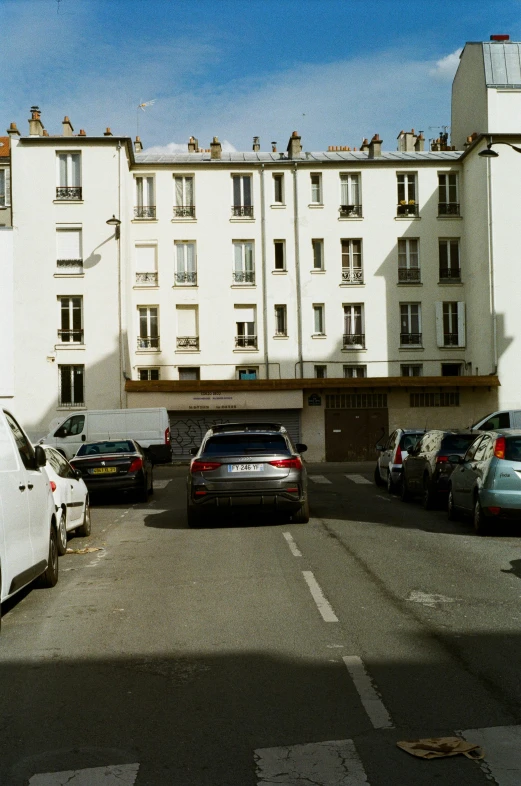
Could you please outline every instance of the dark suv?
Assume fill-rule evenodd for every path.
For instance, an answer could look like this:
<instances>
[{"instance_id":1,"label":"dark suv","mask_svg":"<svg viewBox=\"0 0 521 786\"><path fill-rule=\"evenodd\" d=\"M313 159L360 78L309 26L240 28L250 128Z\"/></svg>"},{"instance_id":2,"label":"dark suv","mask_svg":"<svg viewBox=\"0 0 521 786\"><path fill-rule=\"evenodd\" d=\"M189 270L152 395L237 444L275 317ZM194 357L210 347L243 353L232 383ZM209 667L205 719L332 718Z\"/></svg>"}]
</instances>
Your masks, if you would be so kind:
<instances>
[{"instance_id":1,"label":"dark suv","mask_svg":"<svg viewBox=\"0 0 521 786\"><path fill-rule=\"evenodd\" d=\"M307 523L309 519L307 491L307 475L300 455L308 448L301 443L294 446L285 428L278 424L230 424L215 426L207 432L199 449L195 449L190 466L187 484L187 514L189 526L194 527L200 525L202 518L213 515L218 511L234 508L254 508L285 512L297 523Z\"/></svg>"},{"instance_id":2,"label":"dark suv","mask_svg":"<svg viewBox=\"0 0 521 786\"><path fill-rule=\"evenodd\" d=\"M443 497L447 498L449 487L449 478L453 470L454 464L450 463L448 457L453 454L463 456L469 446L477 436L476 432L453 430L430 430L424 434L422 438L409 453L403 464L403 474L401 490L401 497L403 501L408 501L414 496L421 496L424 508L430 509Z\"/></svg>"}]
</instances>

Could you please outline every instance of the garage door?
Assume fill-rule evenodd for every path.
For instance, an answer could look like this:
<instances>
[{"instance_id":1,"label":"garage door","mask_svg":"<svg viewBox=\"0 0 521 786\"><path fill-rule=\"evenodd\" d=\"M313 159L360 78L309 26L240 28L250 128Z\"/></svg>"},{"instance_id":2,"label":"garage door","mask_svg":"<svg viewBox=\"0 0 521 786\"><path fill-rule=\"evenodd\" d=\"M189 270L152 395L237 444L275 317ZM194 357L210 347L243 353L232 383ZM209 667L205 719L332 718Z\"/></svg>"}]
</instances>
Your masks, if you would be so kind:
<instances>
[{"instance_id":1,"label":"garage door","mask_svg":"<svg viewBox=\"0 0 521 786\"><path fill-rule=\"evenodd\" d=\"M213 411L207 411L203 413L171 411L169 413L173 458L175 460L190 459L190 448L199 447L207 430L215 425L240 422L279 423L285 426L294 443L300 442L300 410L287 409L285 410L259 410L235 411L228 413Z\"/></svg>"}]
</instances>

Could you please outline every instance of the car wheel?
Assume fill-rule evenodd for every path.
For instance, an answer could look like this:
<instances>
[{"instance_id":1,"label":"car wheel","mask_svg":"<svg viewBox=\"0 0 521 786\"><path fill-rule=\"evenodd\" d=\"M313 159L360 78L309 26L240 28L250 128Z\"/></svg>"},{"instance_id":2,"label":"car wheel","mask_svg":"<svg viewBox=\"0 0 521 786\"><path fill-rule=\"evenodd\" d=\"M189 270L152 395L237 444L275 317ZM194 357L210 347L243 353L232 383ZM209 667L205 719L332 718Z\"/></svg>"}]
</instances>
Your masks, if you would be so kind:
<instances>
[{"instance_id":1,"label":"car wheel","mask_svg":"<svg viewBox=\"0 0 521 786\"><path fill-rule=\"evenodd\" d=\"M47 588L54 587L58 580L58 538L56 528L53 522L50 528L49 548L47 569L41 575L38 580L38 584L40 587Z\"/></svg>"},{"instance_id":2,"label":"car wheel","mask_svg":"<svg viewBox=\"0 0 521 786\"><path fill-rule=\"evenodd\" d=\"M423 483L423 487L422 502L424 509L429 510L433 509L435 505L435 495L432 488L432 485L428 476L424 476Z\"/></svg>"},{"instance_id":3,"label":"car wheel","mask_svg":"<svg viewBox=\"0 0 521 786\"><path fill-rule=\"evenodd\" d=\"M76 534L80 537L88 537L91 533L91 526L90 505L87 497L85 504L85 508L84 515L83 524L76 528Z\"/></svg>"},{"instance_id":4,"label":"car wheel","mask_svg":"<svg viewBox=\"0 0 521 786\"><path fill-rule=\"evenodd\" d=\"M375 468L374 475L374 480L377 486L382 486L384 483L380 475L379 467L378 463Z\"/></svg>"},{"instance_id":5,"label":"car wheel","mask_svg":"<svg viewBox=\"0 0 521 786\"><path fill-rule=\"evenodd\" d=\"M473 524L476 534L484 536L490 534L490 525L485 516L484 515L483 510L478 498L476 498L474 507L473 518Z\"/></svg>"},{"instance_id":6,"label":"car wheel","mask_svg":"<svg viewBox=\"0 0 521 786\"><path fill-rule=\"evenodd\" d=\"M458 509L455 507L454 503L452 487L449 490L447 505L447 516L450 521L456 521L460 519L460 515Z\"/></svg>"},{"instance_id":7,"label":"car wheel","mask_svg":"<svg viewBox=\"0 0 521 786\"><path fill-rule=\"evenodd\" d=\"M57 542L58 554L61 556L66 553L67 543L66 514L63 508L60 512L60 518L58 523L57 536Z\"/></svg>"},{"instance_id":8,"label":"car wheel","mask_svg":"<svg viewBox=\"0 0 521 786\"><path fill-rule=\"evenodd\" d=\"M137 498L138 502L147 503L148 501L148 484L147 477L144 475L142 487L137 490Z\"/></svg>"},{"instance_id":9,"label":"car wheel","mask_svg":"<svg viewBox=\"0 0 521 786\"><path fill-rule=\"evenodd\" d=\"M408 487L405 475L402 478L400 493L401 500L404 502L408 502L411 501L412 497Z\"/></svg>"},{"instance_id":10,"label":"car wheel","mask_svg":"<svg viewBox=\"0 0 521 786\"><path fill-rule=\"evenodd\" d=\"M307 497L297 513L293 514L291 518L293 523L308 523L310 518L309 505Z\"/></svg>"},{"instance_id":11,"label":"car wheel","mask_svg":"<svg viewBox=\"0 0 521 786\"><path fill-rule=\"evenodd\" d=\"M201 525L201 516L200 512L196 510L192 507L187 507L187 516L188 526L191 528L199 528Z\"/></svg>"}]
</instances>

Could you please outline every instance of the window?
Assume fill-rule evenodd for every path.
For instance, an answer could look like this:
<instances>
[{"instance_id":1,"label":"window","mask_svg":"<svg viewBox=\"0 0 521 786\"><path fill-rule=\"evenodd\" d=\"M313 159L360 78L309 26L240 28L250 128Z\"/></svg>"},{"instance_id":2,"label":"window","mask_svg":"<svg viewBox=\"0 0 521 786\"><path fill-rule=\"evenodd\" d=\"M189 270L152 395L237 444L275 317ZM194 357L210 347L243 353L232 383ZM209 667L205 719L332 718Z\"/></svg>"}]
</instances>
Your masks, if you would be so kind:
<instances>
[{"instance_id":1,"label":"window","mask_svg":"<svg viewBox=\"0 0 521 786\"><path fill-rule=\"evenodd\" d=\"M346 409L387 408L387 394L377 393L345 393L343 394L326 394L326 409Z\"/></svg>"},{"instance_id":2,"label":"window","mask_svg":"<svg viewBox=\"0 0 521 786\"><path fill-rule=\"evenodd\" d=\"M59 438L63 438L68 436L72 436L80 434L84 431L85 419L85 415L73 415L63 422L55 432L53 436Z\"/></svg>"},{"instance_id":3,"label":"window","mask_svg":"<svg viewBox=\"0 0 521 786\"><path fill-rule=\"evenodd\" d=\"M461 279L459 242L459 238L449 238L445 239L439 239L439 276L440 282L445 281L454 281L459 282Z\"/></svg>"},{"instance_id":4,"label":"window","mask_svg":"<svg viewBox=\"0 0 521 786\"><path fill-rule=\"evenodd\" d=\"M148 368L138 368L138 379L141 381L152 381L160 379L160 372L159 368Z\"/></svg>"},{"instance_id":5,"label":"window","mask_svg":"<svg viewBox=\"0 0 521 786\"><path fill-rule=\"evenodd\" d=\"M365 336L363 326L363 304L349 304L344 306L344 325L343 348L361 348L365 347Z\"/></svg>"},{"instance_id":6,"label":"window","mask_svg":"<svg viewBox=\"0 0 521 786\"><path fill-rule=\"evenodd\" d=\"M9 413L5 412L6 420L13 434L19 454L23 464L26 469L36 469L35 462L35 452L33 447L25 434L17 422ZM23 489L20 485L20 490L24 490Z\"/></svg>"},{"instance_id":7,"label":"window","mask_svg":"<svg viewBox=\"0 0 521 786\"><path fill-rule=\"evenodd\" d=\"M134 217L140 219L156 219L154 176L139 176L135 178L136 196L136 203L134 211Z\"/></svg>"},{"instance_id":8,"label":"window","mask_svg":"<svg viewBox=\"0 0 521 786\"><path fill-rule=\"evenodd\" d=\"M236 331L236 335L235 344L236 348L242 348L257 349L257 340L255 320L255 306L234 306L235 313Z\"/></svg>"},{"instance_id":9,"label":"window","mask_svg":"<svg viewBox=\"0 0 521 786\"><path fill-rule=\"evenodd\" d=\"M177 349L188 350L199 350L198 319L198 306L176 306L177 330L177 334L176 345Z\"/></svg>"},{"instance_id":10,"label":"window","mask_svg":"<svg viewBox=\"0 0 521 786\"><path fill-rule=\"evenodd\" d=\"M314 322L313 335L325 335L324 308L324 304L314 304L313 307L313 316Z\"/></svg>"},{"instance_id":11,"label":"window","mask_svg":"<svg viewBox=\"0 0 521 786\"><path fill-rule=\"evenodd\" d=\"M273 184L274 204L284 204L284 174L273 174Z\"/></svg>"},{"instance_id":12,"label":"window","mask_svg":"<svg viewBox=\"0 0 521 786\"><path fill-rule=\"evenodd\" d=\"M421 319L421 305L417 303L400 304L400 346L421 346L422 342Z\"/></svg>"},{"instance_id":13,"label":"window","mask_svg":"<svg viewBox=\"0 0 521 786\"><path fill-rule=\"evenodd\" d=\"M398 206L397 211L398 216L418 216L417 190L417 177L416 173L402 173L397 175Z\"/></svg>"},{"instance_id":14,"label":"window","mask_svg":"<svg viewBox=\"0 0 521 786\"><path fill-rule=\"evenodd\" d=\"M458 173L444 173L438 175L439 186L438 197L438 215L440 216L449 215L447 216L459 215L460 209L458 191Z\"/></svg>"},{"instance_id":15,"label":"window","mask_svg":"<svg viewBox=\"0 0 521 786\"><path fill-rule=\"evenodd\" d=\"M286 305L275 305L275 336L287 336L287 310Z\"/></svg>"},{"instance_id":16,"label":"window","mask_svg":"<svg viewBox=\"0 0 521 786\"><path fill-rule=\"evenodd\" d=\"M274 240L274 264L275 270L279 270L283 271L286 269L285 262L285 240Z\"/></svg>"},{"instance_id":17,"label":"window","mask_svg":"<svg viewBox=\"0 0 521 786\"><path fill-rule=\"evenodd\" d=\"M139 327L139 334L137 344L139 350L159 349L158 316L158 307L145 306L147 307L138 307Z\"/></svg>"},{"instance_id":18,"label":"window","mask_svg":"<svg viewBox=\"0 0 521 786\"><path fill-rule=\"evenodd\" d=\"M313 261L313 270L324 270L324 243L323 239L312 239Z\"/></svg>"},{"instance_id":19,"label":"window","mask_svg":"<svg viewBox=\"0 0 521 786\"><path fill-rule=\"evenodd\" d=\"M323 379L327 378L327 366L325 365L315 365L314 368L314 377L317 378Z\"/></svg>"},{"instance_id":20,"label":"window","mask_svg":"<svg viewBox=\"0 0 521 786\"><path fill-rule=\"evenodd\" d=\"M0 208L10 206L11 202L10 197L10 168L0 168Z\"/></svg>"},{"instance_id":21,"label":"window","mask_svg":"<svg viewBox=\"0 0 521 786\"><path fill-rule=\"evenodd\" d=\"M84 392L84 365L59 365L59 406L66 406L84 405L85 401Z\"/></svg>"},{"instance_id":22,"label":"window","mask_svg":"<svg viewBox=\"0 0 521 786\"><path fill-rule=\"evenodd\" d=\"M362 254L362 243L361 239L341 239L341 246L342 268L342 284L363 284Z\"/></svg>"},{"instance_id":23,"label":"window","mask_svg":"<svg viewBox=\"0 0 521 786\"><path fill-rule=\"evenodd\" d=\"M59 297L60 309L60 328L58 332L59 341L63 343L83 343L82 314L82 297Z\"/></svg>"},{"instance_id":24,"label":"window","mask_svg":"<svg viewBox=\"0 0 521 786\"><path fill-rule=\"evenodd\" d=\"M311 204L322 204L322 174L310 174L311 186Z\"/></svg>"},{"instance_id":25,"label":"window","mask_svg":"<svg viewBox=\"0 0 521 786\"><path fill-rule=\"evenodd\" d=\"M419 262L419 240L416 238L400 238L398 241L398 283L417 283L421 281Z\"/></svg>"},{"instance_id":26,"label":"window","mask_svg":"<svg viewBox=\"0 0 521 786\"><path fill-rule=\"evenodd\" d=\"M137 285L158 286L157 259L157 244L149 244L137 244L135 247L136 281Z\"/></svg>"},{"instance_id":27,"label":"window","mask_svg":"<svg viewBox=\"0 0 521 786\"><path fill-rule=\"evenodd\" d=\"M365 378L367 375L367 366L363 365L343 365L343 374L344 378Z\"/></svg>"},{"instance_id":28,"label":"window","mask_svg":"<svg viewBox=\"0 0 521 786\"><path fill-rule=\"evenodd\" d=\"M200 367L179 367L179 380L192 381L200 379Z\"/></svg>"},{"instance_id":29,"label":"window","mask_svg":"<svg viewBox=\"0 0 521 786\"><path fill-rule=\"evenodd\" d=\"M407 376L418 377L423 376L423 364L406 364L401 366L401 376Z\"/></svg>"},{"instance_id":30,"label":"window","mask_svg":"<svg viewBox=\"0 0 521 786\"><path fill-rule=\"evenodd\" d=\"M255 284L254 258L253 251L253 241L233 241L234 253L234 259L233 282L236 284Z\"/></svg>"},{"instance_id":31,"label":"window","mask_svg":"<svg viewBox=\"0 0 521 786\"><path fill-rule=\"evenodd\" d=\"M69 273L83 273L82 244L82 232L81 228L59 228L56 230L57 252L57 266L62 272Z\"/></svg>"},{"instance_id":32,"label":"window","mask_svg":"<svg viewBox=\"0 0 521 786\"><path fill-rule=\"evenodd\" d=\"M175 200L175 204L173 212L175 218L195 218L194 191L194 180L193 176L174 176Z\"/></svg>"},{"instance_id":33,"label":"window","mask_svg":"<svg viewBox=\"0 0 521 786\"><path fill-rule=\"evenodd\" d=\"M436 322L437 342L438 346L443 347L456 346L461 347L465 347L465 302L436 302Z\"/></svg>"},{"instance_id":34,"label":"window","mask_svg":"<svg viewBox=\"0 0 521 786\"><path fill-rule=\"evenodd\" d=\"M258 367L251 367L247 368L241 367L237 367L237 373L238 379L243 380L253 380L258 378Z\"/></svg>"},{"instance_id":35,"label":"window","mask_svg":"<svg viewBox=\"0 0 521 786\"><path fill-rule=\"evenodd\" d=\"M340 175L340 188L341 192L340 205L340 217L362 217L362 208L360 194L360 175L357 173L346 173Z\"/></svg>"},{"instance_id":36,"label":"window","mask_svg":"<svg viewBox=\"0 0 521 786\"><path fill-rule=\"evenodd\" d=\"M442 392L438 393L430 392L410 393L410 407L446 407L459 406L459 391L454 392Z\"/></svg>"},{"instance_id":37,"label":"window","mask_svg":"<svg viewBox=\"0 0 521 786\"><path fill-rule=\"evenodd\" d=\"M462 376L462 365L459 363L443 363L441 366L441 372L442 376Z\"/></svg>"},{"instance_id":38,"label":"window","mask_svg":"<svg viewBox=\"0 0 521 786\"><path fill-rule=\"evenodd\" d=\"M196 247L194 242L188 241L176 241L174 245L175 257L175 264L174 281L175 285L186 286L197 286L196 256Z\"/></svg>"},{"instance_id":39,"label":"window","mask_svg":"<svg viewBox=\"0 0 521 786\"><path fill-rule=\"evenodd\" d=\"M237 217L244 217L253 218L252 191L251 180L251 176L242 176L237 175L232 176L233 194L232 216Z\"/></svg>"},{"instance_id":40,"label":"window","mask_svg":"<svg viewBox=\"0 0 521 786\"><path fill-rule=\"evenodd\" d=\"M81 177L81 153L66 153L57 153L57 177L56 200L82 200Z\"/></svg>"}]
</instances>

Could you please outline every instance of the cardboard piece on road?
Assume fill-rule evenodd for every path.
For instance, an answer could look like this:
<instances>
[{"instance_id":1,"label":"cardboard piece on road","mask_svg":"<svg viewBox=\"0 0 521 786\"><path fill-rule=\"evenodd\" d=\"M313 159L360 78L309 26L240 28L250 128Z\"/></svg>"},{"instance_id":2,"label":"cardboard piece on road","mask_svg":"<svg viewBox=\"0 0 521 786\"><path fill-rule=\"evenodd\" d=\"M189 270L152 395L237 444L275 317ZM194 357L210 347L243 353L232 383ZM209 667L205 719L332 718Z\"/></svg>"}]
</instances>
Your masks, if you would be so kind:
<instances>
[{"instance_id":1,"label":"cardboard piece on road","mask_svg":"<svg viewBox=\"0 0 521 786\"><path fill-rule=\"evenodd\" d=\"M102 550L104 550L100 547L86 547L81 549L77 549L67 548L65 553L68 554L86 554Z\"/></svg>"},{"instance_id":2,"label":"cardboard piece on road","mask_svg":"<svg viewBox=\"0 0 521 786\"><path fill-rule=\"evenodd\" d=\"M430 759L460 755L463 755L470 759L480 760L484 758L484 752L480 746L468 742L458 737L442 737L438 738L430 738L413 741L402 741L397 743L397 746L413 756L425 759Z\"/></svg>"}]
</instances>

